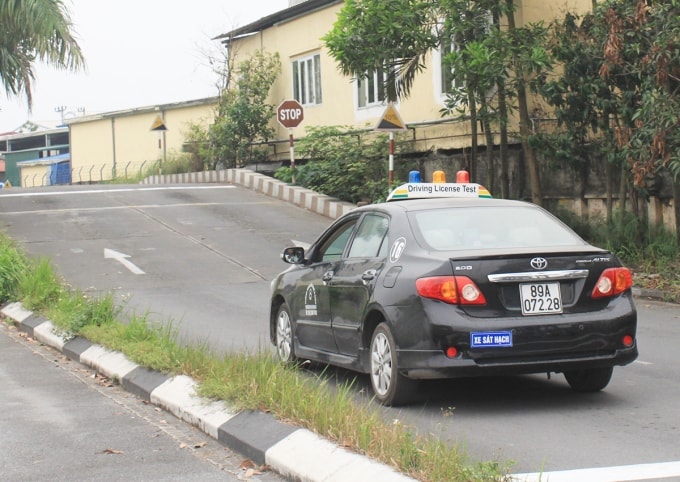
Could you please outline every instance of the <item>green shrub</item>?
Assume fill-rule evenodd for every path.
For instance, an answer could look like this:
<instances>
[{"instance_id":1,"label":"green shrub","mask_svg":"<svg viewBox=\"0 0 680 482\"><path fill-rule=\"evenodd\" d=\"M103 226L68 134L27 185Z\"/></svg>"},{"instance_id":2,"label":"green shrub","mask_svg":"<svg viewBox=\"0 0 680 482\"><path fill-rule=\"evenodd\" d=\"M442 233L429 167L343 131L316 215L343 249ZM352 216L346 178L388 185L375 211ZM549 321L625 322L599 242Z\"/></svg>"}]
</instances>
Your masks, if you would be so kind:
<instances>
[{"instance_id":1,"label":"green shrub","mask_svg":"<svg viewBox=\"0 0 680 482\"><path fill-rule=\"evenodd\" d=\"M674 233L661 226L648 226L646 222L627 212L617 212L608 223L600 218L592 218L587 220L567 211L558 210L556 214L585 240L592 244L609 250L621 258L626 265L637 270L661 274L675 280L680 264L680 245Z\"/></svg>"},{"instance_id":2,"label":"green shrub","mask_svg":"<svg viewBox=\"0 0 680 482\"><path fill-rule=\"evenodd\" d=\"M22 280L26 275L30 268L29 264L24 256L12 241L2 235L0 238L0 303L16 300Z\"/></svg>"},{"instance_id":3,"label":"green shrub","mask_svg":"<svg viewBox=\"0 0 680 482\"><path fill-rule=\"evenodd\" d=\"M388 159L389 143L386 136L355 131L347 127L338 126L320 127L307 127L307 136L297 142L299 156L307 161L303 164L298 165L294 171L288 167L280 168L274 176L285 182L293 182L298 185L350 203L367 202L379 202L385 199L388 193Z\"/></svg>"}]
</instances>

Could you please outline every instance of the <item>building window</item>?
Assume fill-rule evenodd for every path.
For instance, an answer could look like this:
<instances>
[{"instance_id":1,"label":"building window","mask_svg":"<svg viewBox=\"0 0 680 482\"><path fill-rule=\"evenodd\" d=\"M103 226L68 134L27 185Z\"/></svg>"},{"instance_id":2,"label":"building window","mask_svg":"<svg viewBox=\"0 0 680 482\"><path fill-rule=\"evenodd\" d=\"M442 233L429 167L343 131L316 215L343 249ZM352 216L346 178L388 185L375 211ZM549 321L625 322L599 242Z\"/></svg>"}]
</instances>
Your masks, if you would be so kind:
<instances>
[{"instance_id":1,"label":"building window","mask_svg":"<svg viewBox=\"0 0 680 482\"><path fill-rule=\"evenodd\" d=\"M456 41L452 36L449 40L442 39L439 49L436 50L435 61L437 53L439 58L438 66L440 70L439 88L438 92L443 96L450 93L455 90L462 91L465 87L465 81L455 75L454 69L447 61L447 57L457 52L462 44ZM493 23L493 18L490 12L485 13L473 18L468 18L462 17L461 20L471 23L475 26L473 32L473 39L478 39L490 35L490 29ZM460 40L457 36L456 39Z\"/></svg>"},{"instance_id":2,"label":"building window","mask_svg":"<svg viewBox=\"0 0 680 482\"><path fill-rule=\"evenodd\" d=\"M357 79L357 92L358 108L364 108L379 105L383 105L387 99L385 87L388 72L384 69L380 68L365 76Z\"/></svg>"},{"instance_id":3,"label":"building window","mask_svg":"<svg viewBox=\"0 0 680 482\"><path fill-rule=\"evenodd\" d=\"M313 55L292 61L293 79L293 98L303 105L322 104L320 65L320 54Z\"/></svg>"},{"instance_id":4,"label":"building window","mask_svg":"<svg viewBox=\"0 0 680 482\"><path fill-rule=\"evenodd\" d=\"M457 77L452 66L448 64L447 57L452 53L456 52L457 48L453 42L443 43L440 47L440 57L441 85L440 94L445 95L451 93L454 89L461 90L465 87L465 81Z\"/></svg>"}]
</instances>

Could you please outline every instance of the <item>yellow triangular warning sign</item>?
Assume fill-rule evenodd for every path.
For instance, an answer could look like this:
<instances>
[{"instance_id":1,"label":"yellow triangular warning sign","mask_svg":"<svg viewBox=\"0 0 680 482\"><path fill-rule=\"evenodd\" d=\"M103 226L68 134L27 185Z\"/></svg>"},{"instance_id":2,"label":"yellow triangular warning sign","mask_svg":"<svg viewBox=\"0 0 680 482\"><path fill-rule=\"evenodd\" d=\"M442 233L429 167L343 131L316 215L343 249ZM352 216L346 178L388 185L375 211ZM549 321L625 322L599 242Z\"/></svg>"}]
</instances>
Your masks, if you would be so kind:
<instances>
[{"instance_id":1,"label":"yellow triangular warning sign","mask_svg":"<svg viewBox=\"0 0 680 482\"><path fill-rule=\"evenodd\" d=\"M383 115L376 126L374 130L384 130L388 131L401 130L405 130L407 129L405 124L401 118L397 110L394 106L393 103L389 103Z\"/></svg>"},{"instance_id":2,"label":"yellow triangular warning sign","mask_svg":"<svg viewBox=\"0 0 680 482\"><path fill-rule=\"evenodd\" d=\"M158 115L152 125L150 130L153 131L163 131L168 129L165 125L163 120L160 115Z\"/></svg>"}]
</instances>

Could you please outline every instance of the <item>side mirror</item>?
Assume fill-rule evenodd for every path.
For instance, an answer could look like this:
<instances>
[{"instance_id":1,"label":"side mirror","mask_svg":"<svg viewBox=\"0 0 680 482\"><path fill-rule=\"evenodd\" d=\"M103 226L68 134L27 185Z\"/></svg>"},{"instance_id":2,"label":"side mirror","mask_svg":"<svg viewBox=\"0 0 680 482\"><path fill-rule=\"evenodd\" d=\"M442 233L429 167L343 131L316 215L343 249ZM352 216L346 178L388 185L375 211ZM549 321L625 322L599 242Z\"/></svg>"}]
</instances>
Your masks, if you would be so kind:
<instances>
[{"instance_id":1,"label":"side mirror","mask_svg":"<svg viewBox=\"0 0 680 482\"><path fill-rule=\"evenodd\" d=\"M304 248L300 247L291 247L285 249L282 254L281 257L284 262L291 264L301 264L304 260Z\"/></svg>"}]
</instances>

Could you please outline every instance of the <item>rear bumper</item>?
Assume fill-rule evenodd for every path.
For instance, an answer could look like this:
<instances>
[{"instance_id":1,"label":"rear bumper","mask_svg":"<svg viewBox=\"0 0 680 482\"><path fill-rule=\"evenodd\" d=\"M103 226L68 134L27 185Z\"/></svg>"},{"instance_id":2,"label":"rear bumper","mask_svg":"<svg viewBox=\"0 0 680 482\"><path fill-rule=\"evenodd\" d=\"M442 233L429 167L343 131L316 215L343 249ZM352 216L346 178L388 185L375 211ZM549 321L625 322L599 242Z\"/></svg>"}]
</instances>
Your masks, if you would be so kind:
<instances>
[{"instance_id":1,"label":"rear bumper","mask_svg":"<svg viewBox=\"0 0 680 482\"><path fill-rule=\"evenodd\" d=\"M450 359L441 351L408 351L402 350L398 352L398 361L402 374L412 379L428 379L451 378L474 376L491 376L570 371L584 369L625 365L634 361L638 355L637 345L605 354L582 353L560 358L555 356L548 358L515 357L509 358L490 359L479 361L463 357Z\"/></svg>"},{"instance_id":2,"label":"rear bumper","mask_svg":"<svg viewBox=\"0 0 680 482\"><path fill-rule=\"evenodd\" d=\"M415 324L401 317L394 327L398 349L398 364L402 374L415 379L556 372L629 364L638 356L636 336L637 315L631 294L627 293L611 301L604 309L593 312L531 317L514 316L478 318L469 316L456 307L441 303L424 306L425 323L421 324L425 329L418 333L413 328ZM508 342L491 346L472 346L471 333L476 335L490 333L506 335ZM448 358L445 354L448 347L455 347L459 354L456 358ZM623 339L629 336L634 340L633 346L625 346ZM404 326L408 327L405 332L400 329Z\"/></svg>"}]
</instances>

